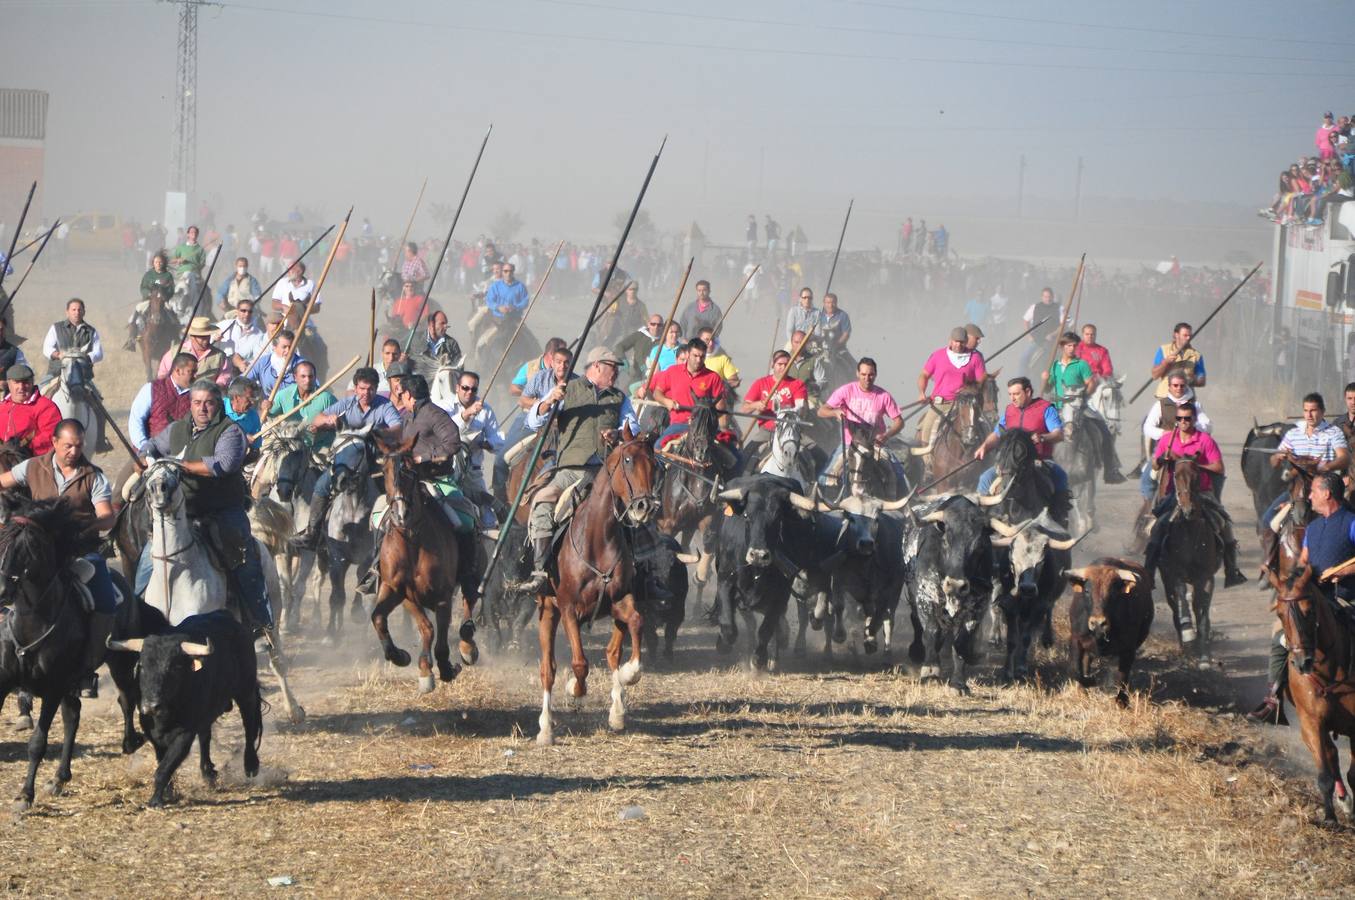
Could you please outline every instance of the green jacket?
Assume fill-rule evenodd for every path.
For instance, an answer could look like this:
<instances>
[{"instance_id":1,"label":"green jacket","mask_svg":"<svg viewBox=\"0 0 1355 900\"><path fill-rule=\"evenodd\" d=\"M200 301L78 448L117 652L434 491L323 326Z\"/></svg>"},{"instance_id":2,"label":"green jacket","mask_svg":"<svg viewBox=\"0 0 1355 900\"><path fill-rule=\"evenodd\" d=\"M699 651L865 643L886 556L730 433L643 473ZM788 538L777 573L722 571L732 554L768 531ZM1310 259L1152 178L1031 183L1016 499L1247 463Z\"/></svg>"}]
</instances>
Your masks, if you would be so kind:
<instances>
[{"instance_id":1,"label":"green jacket","mask_svg":"<svg viewBox=\"0 0 1355 900\"><path fill-rule=\"evenodd\" d=\"M620 389L613 387L600 392L585 378L578 378L568 383L556 420L560 436L558 461L561 466L583 466L595 455L600 458L607 456L602 450L601 432L606 429L617 429L624 396Z\"/></svg>"},{"instance_id":2,"label":"green jacket","mask_svg":"<svg viewBox=\"0 0 1355 900\"><path fill-rule=\"evenodd\" d=\"M153 289L159 287L165 299L172 297L174 293L174 278L168 269L158 273L153 269L149 269L142 277L140 285L140 292L143 300L148 300Z\"/></svg>"},{"instance_id":3,"label":"green jacket","mask_svg":"<svg viewBox=\"0 0 1355 900\"><path fill-rule=\"evenodd\" d=\"M188 271L192 271L200 274L205 264L205 249L199 244L192 245L185 243L174 248L170 255L171 259L178 257L186 261L175 268L175 274L181 274Z\"/></svg>"},{"instance_id":4,"label":"green jacket","mask_svg":"<svg viewBox=\"0 0 1355 900\"><path fill-rule=\"evenodd\" d=\"M1070 362L1066 364L1060 360L1055 362L1052 370L1053 400L1060 409L1064 404L1066 394L1071 390L1075 390L1079 388L1093 377L1090 367L1086 361L1079 358L1075 358Z\"/></svg>"}]
</instances>

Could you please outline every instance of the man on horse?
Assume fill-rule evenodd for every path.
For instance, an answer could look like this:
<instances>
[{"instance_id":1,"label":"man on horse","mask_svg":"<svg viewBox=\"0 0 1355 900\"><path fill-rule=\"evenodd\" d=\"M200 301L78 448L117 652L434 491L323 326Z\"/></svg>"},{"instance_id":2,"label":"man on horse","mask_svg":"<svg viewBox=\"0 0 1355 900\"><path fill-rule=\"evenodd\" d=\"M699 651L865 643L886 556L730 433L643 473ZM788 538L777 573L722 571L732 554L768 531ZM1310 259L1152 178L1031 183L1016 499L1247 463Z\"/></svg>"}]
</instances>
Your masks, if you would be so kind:
<instances>
[{"instance_id":1,"label":"man on horse","mask_svg":"<svg viewBox=\"0 0 1355 900\"><path fill-rule=\"evenodd\" d=\"M825 346L844 350L851 335L851 321L849 315L838 307L838 299L836 293L824 293L819 320L819 327L816 334Z\"/></svg>"},{"instance_id":2,"label":"man on horse","mask_svg":"<svg viewBox=\"0 0 1355 900\"><path fill-rule=\"evenodd\" d=\"M202 270L206 262L206 255L205 248L198 243L199 231L197 225L191 225L187 228L185 241L174 248L172 257L169 262L177 279L186 276L200 278Z\"/></svg>"},{"instance_id":3,"label":"man on horse","mask_svg":"<svg viewBox=\"0 0 1355 900\"><path fill-rule=\"evenodd\" d=\"M799 296L799 304L791 310L787 318L786 327L787 338L792 341L792 347L798 344L799 339L795 336L797 332L804 334L819 321L820 312L813 304L813 291L808 287L802 287Z\"/></svg>"},{"instance_id":4,"label":"man on horse","mask_svg":"<svg viewBox=\"0 0 1355 900\"><path fill-rule=\"evenodd\" d=\"M1160 398L1168 393L1168 376L1173 372L1180 372L1184 374L1189 384L1196 389L1206 385L1206 370L1202 354L1190 345L1193 332L1191 325L1185 322L1178 322L1174 328L1172 342L1159 346L1154 357L1151 378L1160 379L1154 395Z\"/></svg>"},{"instance_id":5,"label":"man on horse","mask_svg":"<svg viewBox=\"0 0 1355 900\"><path fill-rule=\"evenodd\" d=\"M17 364L29 365L22 350L8 340L6 326L4 320L0 317L0 373L6 372L11 367Z\"/></svg>"},{"instance_id":6,"label":"man on horse","mask_svg":"<svg viewBox=\"0 0 1355 900\"><path fill-rule=\"evenodd\" d=\"M294 372L298 364L305 360L300 354L294 354L288 359L295 337L294 332L284 327L277 332L272 340L271 353L260 353L244 376L260 385L261 391L266 395L272 392L274 386L280 379L284 387L295 384Z\"/></svg>"},{"instance_id":7,"label":"man on horse","mask_svg":"<svg viewBox=\"0 0 1355 900\"><path fill-rule=\"evenodd\" d=\"M25 364L15 364L5 372L9 394L0 404L0 442L14 441L34 454L41 454L51 450L55 427L62 418L60 411L54 402L40 393L34 383L34 372Z\"/></svg>"},{"instance_id":8,"label":"man on horse","mask_svg":"<svg viewBox=\"0 0 1355 900\"><path fill-rule=\"evenodd\" d=\"M416 354L430 361L436 367L444 365L454 365L462 359L462 352L457 341L448 332L448 321L446 313L437 309L428 315L425 340L420 353Z\"/></svg>"},{"instance_id":9,"label":"man on horse","mask_svg":"<svg viewBox=\"0 0 1355 900\"><path fill-rule=\"evenodd\" d=\"M1328 599L1355 602L1355 570L1348 570L1346 575L1331 581L1319 580L1324 571L1355 557L1355 513L1343 504L1344 484L1339 473L1332 471L1315 476L1310 491L1310 504L1316 516L1306 527L1297 566L1311 568L1313 581ZM1248 715L1254 719L1287 724L1283 712L1283 693L1287 672L1286 666L1288 650L1282 642L1283 628L1277 620L1273 628L1268 662L1269 688L1266 698Z\"/></svg>"},{"instance_id":10,"label":"man on horse","mask_svg":"<svg viewBox=\"0 0 1355 900\"><path fill-rule=\"evenodd\" d=\"M247 372L268 343L268 334L260 326L254 315L255 302L251 297L237 300L231 317L217 323L217 344L227 355L238 372Z\"/></svg>"},{"instance_id":11,"label":"man on horse","mask_svg":"<svg viewBox=\"0 0 1355 900\"><path fill-rule=\"evenodd\" d=\"M728 390L722 377L705 366L705 356L709 347L699 338L693 338L687 345L687 356L685 364L672 366L659 373L653 384L653 400L668 408L670 420L660 437L660 446L688 431L693 408L701 400L713 402L716 410L722 414L726 411ZM717 456L724 455L720 468L725 473L732 472L736 461L731 450L721 454L717 450Z\"/></svg>"},{"instance_id":12,"label":"man on horse","mask_svg":"<svg viewBox=\"0 0 1355 900\"><path fill-rule=\"evenodd\" d=\"M1007 381L1007 390L1010 402L994 430L975 451L974 458L982 460L997 444L1004 432L1009 429L1019 429L1030 434L1037 458L1046 468L1052 482L1053 494L1049 504L1049 515L1058 522L1065 523L1071 502L1067 472L1053 460L1053 445L1063 440L1062 421L1056 407L1048 401L1035 395L1030 380L1022 375ZM980 494L989 494L998 471L995 467L990 467L980 474L977 487Z\"/></svg>"},{"instance_id":13,"label":"man on horse","mask_svg":"<svg viewBox=\"0 0 1355 900\"><path fill-rule=\"evenodd\" d=\"M1073 332L1065 332L1060 339L1060 357L1053 365L1049 373L1049 382L1053 392L1053 401L1062 413L1069 393L1080 391L1084 392L1083 418L1099 431L1099 445L1104 481L1108 484L1121 484L1127 479L1120 471L1121 466L1115 446L1114 438L1107 424L1100 414L1085 404L1085 398L1089 397L1097 382L1097 377L1087 362L1076 355L1079 339Z\"/></svg>"},{"instance_id":14,"label":"man on horse","mask_svg":"<svg viewBox=\"0 0 1355 900\"><path fill-rule=\"evenodd\" d=\"M681 334L695 336L701 327L710 326L713 330L722 318L722 310L710 297L710 282L703 279L696 283L696 299L682 311L677 320L681 325Z\"/></svg>"},{"instance_id":15,"label":"man on horse","mask_svg":"<svg viewBox=\"0 0 1355 900\"><path fill-rule=\"evenodd\" d=\"M1275 453L1270 456L1270 465L1277 469L1287 461L1309 476L1331 472L1344 472L1352 462L1349 446L1341 429L1325 419L1325 403L1321 394L1312 391L1302 399L1304 422L1295 426L1286 433ZM1289 497L1282 493L1273 499L1265 514L1261 534L1263 565L1274 567L1274 558L1278 550L1278 535L1273 523L1277 513Z\"/></svg>"},{"instance_id":16,"label":"man on horse","mask_svg":"<svg viewBox=\"0 0 1355 900\"><path fill-rule=\"evenodd\" d=\"M530 299L526 285L515 279L515 266L511 263L504 263L501 268L501 278L489 285L485 297L485 305L493 319L502 322L506 320L511 324L515 324L525 311Z\"/></svg>"},{"instance_id":17,"label":"man on horse","mask_svg":"<svg viewBox=\"0 0 1355 900\"><path fill-rule=\"evenodd\" d=\"M273 292L271 299L273 311L288 318L294 305L298 305L301 310L305 307L315 289L314 281L306 277L306 268L303 262L298 261L290 267L287 278L278 283ZM311 311L312 316L320 312L322 301L318 296ZM299 318L288 324L295 326L299 323Z\"/></svg>"},{"instance_id":18,"label":"man on horse","mask_svg":"<svg viewBox=\"0 0 1355 900\"><path fill-rule=\"evenodd\" d=\"M510 450L540 429L540 423L533 420L527 413L557 386L563 384L573 358L572 352L562 342L550 355L547 366L537 370L527 382L518 401L523 412L517 416L504 439L503 452L496 453L492 477L492 488L494 496L501 500L506 500L506 492L510 474L510 466L506 456ZM568 376L571 382L581 376L571 372Z\"/></svg>"},{"instance_id":19,"label":"man on horse","mask_svg":"<svg viewBox=\"0 0 1355 900\"><path fill-rule=\"evenodd\" d=\"M261 440L258 436L262 424L258 409L257 384L239 375L231 381L226 392L224 410L227 417L240 427L247 437L254 436L249 442L250 449L257 450L261 447Z\"/></svg>"},{"instance_id":20,"label":"man on horse","mask_svg":"<svg viewBox=\"0 0 1355 900\"><path fill-rule=\"evenodd\" d=\"M191 354L197 361L197 377L213 379L220 386L225 387L236 374L229 352L214 341L215 329L207 316L197 316L191 320L184 343L177 350L172 348L162 356L156 376L162 378L168 374L177 355L181 353Z\"/></svg>"},{"instance_id":21,"label":"man on horse","mask_svg":"<svg viewBox=\"0 0 1355 900\"><path fill-rule=\"evenodd\" d=\"M224 414L221 389L211 380L198 380L190 388L190 415L172 424L152 440L149 456L179 458L187 513L190 519L210 522L209 532L219 536L215 551L221 561L223 571L244 614L255 627L271 631L273 620L257 542L253 539L245 506L250 492L242 472L246 451L246 438L241 429ZM134 591L142 597L152 573L151 543L147 543L142 552L136 572Z\"/></svg>"},{"instance_id":22,"label":"man on horse","mask_svg":"<svg viewBox=\"0 0 1355 900\"><path fill-rule=\"evenodd\" d=\"M560 337L551 337L546 342L541 355L522 364L518 369L509 385L509 392L520 404L525 409L528 404L521 399L528 384L541 370L550 368L554 354L557 350L566 346L566 342Z\"/></svg>"},{"instance_id":23,"label":"man on horse","mask_svg":"<svg viewBox=\"0 0 1355 900\"><path fill-rule=\"evenodd\" d=\"M248 270L249 262L246 257L238 257L235 263L235 271L225 279L217 291L217 298L223 311L228 314L238 309L241 302L249 301L252 309L253 301L261 294L261 287L258 281Z\"/></svg>"},{"instance_id":24,"label":"man on horse","mask_svg":"<svg viewBox=\"0 0 1355 900\"><path fill-rule=\"evenodd\" d=\"M480 510L480 526L493 529L498 521L493 506L494 499L487 489L483 476L483 461L486 448L496 454L502 454L506 446L495 411L478 394L480 378L477 372L466 370L460 373L456 388L456 397L444 408L458 428L463 445L469 448L467 466L461 478L461 490Z\"/></svg>"},{"instance_id":25,"label":"man on horse","mask_svg":"<svg viewBox=\"0 0 1355 900\"><path fill-rule=\"evenodd\" d=\"M77 419L64 419L57 424L51 449L40 455L21 462L9 471L0 474L0 489L7 490L25 486L34 500L64 500L87 518L86 527L95 530L105 530L111 527L114 519L111 485L101 469L89 462L84 455L84 427ZM93 601L88 630L84 666L87 670L82 695L97 697L97 679L94 672L105 656L105 642L111 633L118 600L104 557L96 552L83 557L93 566L93 573L86 583Z\"/></svg>"},{"instance_id":26,"label":"man on horse","mask_svg":"<svg viewBox=\"0 0 1355 900\"><path fill-rule=\"evenodd\" d=\"M1196 429L1196 410L1193 403L1186 401L1175 408L1175 429L1157 443L1152 468L1159 470L1163 484L1153 512L1156 521L1150 533L1145 559L1150 585L1154 582L1157 563L1163 548L1167 523L1175 502L1175 495L1172 465L1181 457L1192 457L1199 473L1197 485L1200 489L1195 498L1201 502L1207 518L1221 543L1225 574L1225 588L1245 584L1247 579L1237 565L1237 543L1233 533L1231 518L1213 490L1213 477L1224 477L1225 469L1220 450L1211 435Z\"/></svg>"},{"instance_id":27,"label":"man on horse","mask_svg":"<svg viewBox=\"0 0 1355 900\"><path fill-rule=\"evenodd\" d=\"M639 382L647 374L646 363L658 341L660 332L664 324L664 319L657 313L651 313L639 328L621 337L615 345L615 352L621 360L626 373L625 378L627 383Z\"/></svg>"},{"instance_id":28,"label":"man on horse","mask_svg":"<svg viewBox=\"0 0 1355 900\"><path fill-rule=\"evenodd\" d=\"M1190 386L1184 373L1177 372L1168 377L1168 396L1155 399L1142 425L1142 433L1147 443L1146 450L1151 455L1155 449L1158 441L1174 427L1177 409L1184 403L1191 402L1195 408L1195 418L1193 423L1195 430L1212 434L1212 421L1203 409L1201 401ZM1146 503L1151 501L1155 491L1152 465L1143 465L1140 480L1140 491Z\"/></svg>"},{"instance_id":29,"label":"man on horse","mask_svg":"<svg viewBox=\"0 0 1355 900\"><path fill-rule=\"evenodd\" d=\"M986 361L978 348L981 341L985 336L979 325L969 321L964 327L966 334L965 350L970 353L977 355L986 367Z\"/></svg>"},{"instance_id":30,"label":"man on horse","mask_svg":"<svg viewBox=\"0 0 1355 900\"><path fill-rule=\"evenodd\" d=\"M140 299L128 321L128 338L122 348L130 352L135 350L137 337L144 328L145 318L152 299L152 294L157 294L162 301L167 301L174 296L175 290L174 277L168 270L167 260L163 252L156 252L151 259L151 268L143 274L140 284Z\"/></svg>"},{"instance_id":31,"label":"man on horse","mask_svg":"<svg viewBox=\"0 0 1355 900\"><path fill-rule=\"evenodd\" d=\"M883 450L891 439L901 431L904 423L898 406L890 392L876 385L877 365L873 358L863 356L857 363L857 380L840 386L817 411L817 416L866 426L872 435L875 446ZM843 427L842 441L829 460L821 478L830 481L840 478L845 450L854 442L851 430ZM890 453L888 458L895 476L897 489L906 490L906 478L902 464Z\"/></svg>"},{"instance_id":32,"label":"man on horse","mask_svg":"<svg viewBox=\"0 0 1355 900\"><path fill-rule=\"evenodd\" d=\"M772 438L775 428L774 415L781 409L803 409L808 401L806 389L803 382L787 375L790 354L783 350L778 350L773 353L771 372L751 384L740 406L741 411L752 414L772 414L758 421L758 427L753 429L744 448L745 458L751 462L759 453L762 445Z\"/></svg>"},{"instance_id":33,"label":"man on horse","mask_svg":"<svg viewBox=\"0 0 1355 900\"><path fill-rule=\"evenodd\" d=\"M43 353L49 360L48 380L59 377L61 370L61 359L67 354L84 355L79 364L86 383L93 383L93 365L103 360L103 349L98 331L85 320L85 303L78 298L71 298L66 305L66 318L53 324L48 330L43 343Z\"/></svg>"},{"instance_id":34,"label":"man on horse","mask_svg":"<svg viewBox=\"0 0 1355 900\"><path fill-rule=\"evenodd\" d=\"M337 402L334 394L327 389L317 391L317 377L314 365L308 361L301 361L293 370L295 383L280 390L268 412L270 417L282 416L285 412L288 418L295 417L304 424L310 425L316 417L332 408ZM330 432L317 433L312 430L312 446L318 448L328 447L334 438Z\"/></svg>"},{"instance_id":35,"label":"man on horse","mask_svg":"<svg viewBox=\"0 0 1355 900\"><path fill-rule=\"evenodd\" d=\"M987 375L983 357L975 350L968 349L969 334L963 326L951 329L948 345L933 352L927 359L917 380L918 403L927 405L918 427L918 441L928 449L929 458L932 438L937 426L953 407L956 396L965 385L981 383ZM933 382L933 388L929 394L928 384Z\"/></svg>"},{"instance_id":36,"label":"man on horse","mask_svg":"<svg viewBox=\"0 0 1355 900\"><path fill-rule=\"evenodd\" d=\"M707 368L715 372L723 378L728 388L737 389L741 382L739 370L723 346L719 344L712 327L702 327L696 336L706 343L708 349L704 361Z\"/></svg>"},{"instance_id":37,"label":"man on horse","mask_svg":"<svg viewBox=\"0 0 1355 900\"><path fill-rule=\"evenodd\" d=\"M1026 339L1027 344L1020 361L1021 370L1027 377L1040 364L1036 361L1042 356L1051 355L1062 317L1062 306L1055 302L1053 289L1048 286L1042 289L1039 301L1028 308L1023 316L1023 321L1027 329L1032 329Z\"/></svg>"},{"instance_id":38,"label":"man on horse","mask_svg":"<svg viewBox=\"0 0 1355 900\"><path fill-rule=\"evenodd\" d=\"M133 446L143 455L149 452L151 441L174 422L188 415L190 408L190 387L193 383L197 365L197 359L190 353L180 353L173 358L169 374L142 385L131 405L128 422L128 437Z\"/></svg>"},{"instance_id":39,"label":"man on horse","mask_svg":"<svg viewBox=\"0 0 1355 900\"><path fill-rule=\"evenodd\" d=\"M306 428L311 434L332 429L358 430L368 426L385 430L401 428L402 421L399 413L391 401L377 393L379 377L374 369L364 366L355 372L352 379L353 394L336 401L327 390L319 396L329 396L329 402L307 422ZM331 499L332 472L327 466L318 477L313 488L308 521L303 530L288 541L296 549L315 549L322 535Z\"/></svg>"},{"instance_id":40,"label":"man on horse","mask_svg":"<svg viewBox=\"0 0 1355 900\"><path fill-rule=\"evenodd\" d=\"M564 492L597 471L606 455L604 433L629 426L633 433L639 433L640 427L629 397L615 386L619 365L617 357L607 347L596 347L589 352L584 377L558 384L526 413L533 429L542 428L550 417L552 408L559 405L556 424L560 438L556 467L550 478L532 499L528 535L532 547L533 569L525 582L515 586L519 590L540 593L548 587L547 569L552 535L555 527L554 507Z\"/></svg>"},{"instance_id":41,"label":"man on horse","mask_svg":"<svg viewBox=\"0 0 1355 900\"><path fill-rule=\"evenodd\" d=\"M1076 346L1076 356L1087 363L1093 375L1100 380L1110 379L1114 375L1112 362L1108 350L1097 342L1098 331L1096 325L1088 323L1081 330L1082 339Z\"/></svg>"}]
</instances>

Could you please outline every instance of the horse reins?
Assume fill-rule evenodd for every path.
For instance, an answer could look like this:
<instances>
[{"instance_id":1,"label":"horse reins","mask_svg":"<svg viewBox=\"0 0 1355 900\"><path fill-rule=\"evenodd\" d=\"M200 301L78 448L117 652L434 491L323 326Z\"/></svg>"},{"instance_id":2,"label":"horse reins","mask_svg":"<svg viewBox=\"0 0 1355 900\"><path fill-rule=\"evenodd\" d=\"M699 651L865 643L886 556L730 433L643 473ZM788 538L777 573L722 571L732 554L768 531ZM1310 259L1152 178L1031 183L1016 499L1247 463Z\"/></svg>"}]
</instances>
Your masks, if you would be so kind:
<instances>
[{"instance_id":1,"label":"horse reins","mask_svg":"<svg viewBox=\"0 0 1355 900\"><path fill-rule=\"evenodd\" d=\"M1314 669L1303 673L1294 662L1291 651L1289 664L1300 677L1309 679L1317 696L1323 698L1345 694L1355 693L1355 681L1348 677L1344 679L1333 679L1322 675ZM1317 598L1310 598L1300 594L1286 597L1277 596L1276 603L1285 605L1289 609L1290 614L1299 618L1295 626L1304 627L1303 616L1298 607L1299 602L1309 598L1313 602L1331 602L1324 596ZM1315 634L1319 624L1316 610L1313 612L1313 629ZM1317 648L1304 648L1300 646L1298 650L1302 651L1306 649L1315 655Z\"/></svg>"}]
</instances>

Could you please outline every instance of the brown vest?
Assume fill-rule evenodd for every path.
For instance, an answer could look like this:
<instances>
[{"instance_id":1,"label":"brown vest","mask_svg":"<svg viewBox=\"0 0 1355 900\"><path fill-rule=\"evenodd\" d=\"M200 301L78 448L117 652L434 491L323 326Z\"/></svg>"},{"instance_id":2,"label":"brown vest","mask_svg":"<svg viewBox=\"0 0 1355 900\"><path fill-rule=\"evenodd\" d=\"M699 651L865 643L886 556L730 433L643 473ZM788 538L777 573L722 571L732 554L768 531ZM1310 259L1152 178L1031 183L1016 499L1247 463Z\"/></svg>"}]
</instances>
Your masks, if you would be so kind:
<instances>
[{"instance_id":1,"label":"brown vest","mask_svg":"<svg viewBox=\"0 0 1355 900\"><path fill-rule=\"evenodd\" d=\"M50 451L31 459L26 468L27 484L31 496L36 500L64 499L77 509L93 513L91 493L96 471L88 461L82 459L75 476L66 483L64 490L59 490L53 470L54 451Z\"/></svg>"}]
</instances>

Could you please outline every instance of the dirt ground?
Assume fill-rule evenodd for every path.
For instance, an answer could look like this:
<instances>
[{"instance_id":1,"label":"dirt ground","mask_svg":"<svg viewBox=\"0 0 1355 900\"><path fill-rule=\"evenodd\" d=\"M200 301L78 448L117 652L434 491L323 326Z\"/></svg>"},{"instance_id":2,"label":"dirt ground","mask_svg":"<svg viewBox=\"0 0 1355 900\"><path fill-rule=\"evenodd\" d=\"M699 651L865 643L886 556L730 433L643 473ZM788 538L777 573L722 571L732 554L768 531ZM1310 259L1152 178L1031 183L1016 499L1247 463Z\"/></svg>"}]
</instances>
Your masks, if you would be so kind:
<instances>
[{"instance_id":1,"label":"dirt ground","mask_svg":"<svg viewBox=\"0 0 1355 900\"><path fill-rule=\"evenodd\" d=\"M1155 633L1134 676L1131 709L1120 711L1107 691L1067 687L1062 646L1040 652L1036 685L999 688L983 666L963 699L890 670L877 658L791 659L784 674L758 677L713 649L713 633L690 616L671 667L647 664L622 735L606 730L607 677L600 653L605 628L587 636L594 669L581 710L566 711L557 687L557 746L534 745L540 699L535 660L492 654L428 696L416 695L413 673L378 662L370 629L350 624L337 649L308 634L295 643L294 682L310 715L303 726L286 725L277 702L266 720L260 779L244 782L239 763L240 727L234 713L219 722L216 760L226 764L220 790L202 787L191 757L178 776L179 801L164 811L145 809L154 759L148 746L128 760L118 753L119 721L110 691L86 707L72 783L61 797L41 796L32 813L0 821L0 873L14 894L255 894L280 877L304 893L523 896L805 896L1232 896L1355 895L1355 838L1315 826L1311 763L1291 731L1248 725L1236 713L1261 690L1271 617L1265 596L1246 586L1215 595L1216 669L1204 673L1181 665L1161 600ZM140 381L139 369L116 347L138 273L90 265L32 279L18 308L31 356L65 296L84 295L110 354L97 376L110 405L124 411ZM1077 548L1077 562L1122 550L1138 497L1133 485L1101 489L1100 530ZM1225 385L1204 394L1231 468L1252 414L1268 418L1264 400L1230 395ZM360 288L326 299L352 313L323 321L335 359L357 352ZM9 708L0 719L0 786L20 784L26 752ZM1251 506L1239 474L1224 494L1254 571ZM767 322L748 314L729 344L736 358L765 354ZM545 323L572 332L587 306L564 303L546 312ZM893 350L889 364L907 371L918 354ZM1127 436L1121 447L1129 468L1137 457Z\"/></svg>"}]
</instances>

